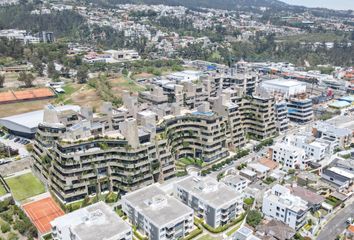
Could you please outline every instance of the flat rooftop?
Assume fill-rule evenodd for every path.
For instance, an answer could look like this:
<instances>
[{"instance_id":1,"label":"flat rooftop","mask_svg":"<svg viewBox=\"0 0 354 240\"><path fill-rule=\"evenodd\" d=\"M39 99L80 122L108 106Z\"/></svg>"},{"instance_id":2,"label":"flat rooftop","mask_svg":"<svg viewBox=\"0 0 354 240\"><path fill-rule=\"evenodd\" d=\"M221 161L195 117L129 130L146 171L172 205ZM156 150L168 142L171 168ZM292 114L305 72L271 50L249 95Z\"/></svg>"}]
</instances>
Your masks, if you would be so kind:
<instances>
[{"instance_id":1,"label":"flat rooftop","mask_svg":"<svg viewBox=\"0 0 354 240\"><path fill-rule=\"evenodd\" d=\"M61 217L54 220L51 224L56 226L60 229L64 226L69 226L72 232L76 235L81 239L89 240L106 239L112 239L118 235L123 234L131 230L131 227L118 216L109 206L102 202L97 203L92 205L78 210Z\"/></svg>"},{"instance_id":2,"label":"flat rooftop","mask_svg":"<svg viewBox=\"0 0 354 240\"><path fill-rule=\"evenodd\" d=\"M0 125L4 125L6 127L7 123L13 123L17 125L22 126L29 128L37 128L39 123L42 123L43 121L44 110L37 110L39 111L34 111L16 115L11 116L3 118L0 119ZM65 105L63 106L59 106L55 107L56 110L60 112L68 110L72 110L78 112L80 111L80 107L75 105Z\"/></svg>"},{"instance_id":3,"label":"flat rooftop","mask_svg":"<svg viewBox=\"0 0 354 240\"><path fill-rule=\"evenodd\" d=\"M146 217L156 225L156 226L161 227L173 222L179 218L184 216L188 214L193 214L193 210L173 197L168 195L155 184L127 194L121 199L128 201L131 206Z\"/></svg>"},{"instance_id":4,"label":"flat rooftop","mask_svg":"<svg viewBox=\"0 0 354 240\"><path fill-rule=\"evenodd\" d=\"M264 84L269 85L273 85L281 87L289 87L302 86L306 86L305 84L299 81L293 80L279 79L276 79L272 80L268 80L263 82Z\"/></svg>"},{"instance_id":5,"label":"flat rooftop","mask_svg":"<svg viewBox=\"0 0 354 240\"><path fill-rule=\"evenodd\" d=\"M227 183L236 184L241 183L239 182L244 182L244 181L248 182L249 181L245 178L241 176L237 175L228 175L224 177L223 182Z\"/></svg>"},{"instance_id":6,"label":"flat rooftop","mask_svg":"<svg viewBox=\"0 0 354 240\"><path fill-rule=\"evenodd\" d=\"M199 178L191 176L180 181L175 184L180 186L206 203L215 208L219 208L226 204L228 204L233 201L237 200L240 196L239 194L222 182L218 182L214 179L210 177Z\"/></svg>"}]
</instances>

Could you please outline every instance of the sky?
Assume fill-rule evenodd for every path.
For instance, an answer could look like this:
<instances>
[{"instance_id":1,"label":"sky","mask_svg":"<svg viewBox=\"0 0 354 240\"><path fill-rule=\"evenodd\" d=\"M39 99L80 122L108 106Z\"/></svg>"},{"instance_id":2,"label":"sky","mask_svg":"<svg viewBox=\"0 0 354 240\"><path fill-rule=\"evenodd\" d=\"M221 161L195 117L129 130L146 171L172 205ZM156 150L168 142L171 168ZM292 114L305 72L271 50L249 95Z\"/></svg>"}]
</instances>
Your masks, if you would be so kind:
<instances>
[{"instance_id":1,"label":"sky","mask_svg":"<svg viewBox=\"0 0 354 240\"><path fill-rule=\"evenodd\" d=\"M300 5L308 7L322 7L331 9L346 10L350 10L348 9L354 10L354 0L280 0L282 1L291 4L296 5Z\"/></svg>"}]
</instances>

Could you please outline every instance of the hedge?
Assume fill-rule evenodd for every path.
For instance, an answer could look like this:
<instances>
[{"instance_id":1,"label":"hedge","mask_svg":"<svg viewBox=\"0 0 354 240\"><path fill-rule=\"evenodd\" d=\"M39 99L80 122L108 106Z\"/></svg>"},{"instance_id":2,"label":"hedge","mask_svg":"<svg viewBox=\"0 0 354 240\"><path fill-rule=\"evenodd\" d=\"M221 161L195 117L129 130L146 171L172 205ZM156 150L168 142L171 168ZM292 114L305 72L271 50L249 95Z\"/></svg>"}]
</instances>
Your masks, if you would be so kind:
<instances>
[{"instance_id":1,"label":"hedge","mask_svg":"<svg viewBox=\"0 0 354 240\"><path fill-rule=\"evenodd\" d=\"M230 227L235 225L243 220L246 214L244 213L237 218L233 220L229 223L225 225L214 228L203 222L202 224L204 228L208 230L209 232L214 233L214 234L223 232L229 228Z\"/></svg>"},{"instance_id":2,"label":"hedge","mask_svg":"<svg viewBox=\"0 0 354 240\"><path fill-rule=\"evenodd\" d=\"M198 228L194 230L190 233L184 238L182 239L185 240L189 240L194 238L203 232L203 231L200 225L195 223L193 224Z\"/></svg>"}]
</instances>

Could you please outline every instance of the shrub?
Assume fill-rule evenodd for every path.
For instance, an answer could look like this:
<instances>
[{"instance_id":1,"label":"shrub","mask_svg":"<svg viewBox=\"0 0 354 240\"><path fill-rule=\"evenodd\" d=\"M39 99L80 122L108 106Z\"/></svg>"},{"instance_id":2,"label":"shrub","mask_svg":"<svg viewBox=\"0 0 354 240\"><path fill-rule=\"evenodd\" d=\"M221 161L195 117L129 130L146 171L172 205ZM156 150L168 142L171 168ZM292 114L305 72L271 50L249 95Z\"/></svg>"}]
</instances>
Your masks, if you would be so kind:
<instances>
[{"instance_id":1,"label":"shrub","mask_svg":"<svg viewBox=\"0 0 354 240\"><path fill-rule=\"evenodd\" d=\"M244 200L244 204L251 206L254 202L254 199L252 198L245 198Z\"/></svg>"},{"instance_id":2,"label":"shrub","mask_svg":"<svg viewBox=\"0 0 354 240\"><path fill-rule=\"evenodd\" d=\"M12 201L12 199L10 198L6 199L5 200L0 202L0 212L4 212L8 210L10 205Z\"/></svg>"},{"instance_id":3,"label":"shrub","mask_svg":"<svg viewBox=\"0 0 354 240\"><path fill-rule=\"evenodd\" d=\"M1 231L2 233L6 233L10 231L11 229L10 225L6 223L3 223L1 226Z\"/></svg>"},{"instance_id":4,"label":"shrub","mask_svg":"<svg viewBox=\"0 0 354 240\"><path fill-rule=\"evenodd\" d=\"M13 219L12 215L10 213L6 212L5 212L0 215L3 220L9 223L12 223Z\"/></svg>"},{"instance_id":5,"label":"shrub","mask_svg":"<svg viewBox=\"0 0 354 240\"><path fill-rule=\"evenodd\" d=\"M247 224L253 227L255 227L260 223L262 219L262 215L259 211L255 210L251 210L248 214L246 220Z\"/></svg>"},{"instance_id":6,"label":"shrub","mask_svg":"<svg viewBox=\"0 0 354 240\"><path fill-rule=\"evenodd\" d=\"M197 236L203 232L203 231L199 224L195 224L195 226L198 228L194 230L186 236L183 240L189 240L193 239Z\"/></svg>"},{"instance_id":7,"label":"shrub","mask_svg":"<svg viewBox=\"0 0 354 240\"><path fill-rule=\"evenodd\" d=\"M6 239L11 240L18 240L19 238L16 233L12 232L8 235L8 238Z\"/></svg>"},{"instance_id":8,"label":"shrub","mask_svg":"<svg viewBox=\"0 0 354 240\"><path fill-rule=\"evenodd\" d=\"M202 224L204 228L208 230L210 232L215 234L220 233L235 225L243 220L245 216L245 214L241 214L238 218L232 220L232 221L225 225L214 228L203 222Z\"/></svg>"}]
</instances>

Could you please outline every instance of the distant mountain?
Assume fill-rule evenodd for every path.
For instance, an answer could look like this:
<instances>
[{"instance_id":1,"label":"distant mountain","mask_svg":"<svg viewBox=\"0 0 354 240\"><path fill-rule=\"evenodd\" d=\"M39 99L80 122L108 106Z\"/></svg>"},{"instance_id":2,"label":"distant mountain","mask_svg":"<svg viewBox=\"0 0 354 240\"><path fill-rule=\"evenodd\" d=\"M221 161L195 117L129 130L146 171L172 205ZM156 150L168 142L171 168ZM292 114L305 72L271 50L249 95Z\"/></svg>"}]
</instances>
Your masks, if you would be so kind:
<instances>
[{"instance_id":1,"label":"distant mountain","mask_svg":"<svg viewBox=\"0 0 354 240\"><path fill-rule=\"evenodd\" d=\"M222 9L233 10L246 8L257 7L283 8L289 6L285 3L278 0L88 0L95 3L120 4L129 3L154 4L152 5L160 4L176 6L184 6L190 8L209 8Z\"/></svg>"}]
</instances>

